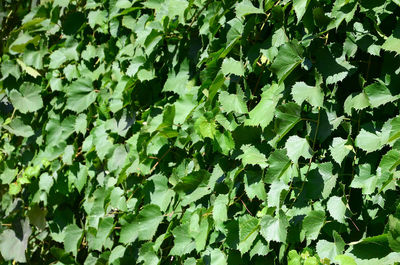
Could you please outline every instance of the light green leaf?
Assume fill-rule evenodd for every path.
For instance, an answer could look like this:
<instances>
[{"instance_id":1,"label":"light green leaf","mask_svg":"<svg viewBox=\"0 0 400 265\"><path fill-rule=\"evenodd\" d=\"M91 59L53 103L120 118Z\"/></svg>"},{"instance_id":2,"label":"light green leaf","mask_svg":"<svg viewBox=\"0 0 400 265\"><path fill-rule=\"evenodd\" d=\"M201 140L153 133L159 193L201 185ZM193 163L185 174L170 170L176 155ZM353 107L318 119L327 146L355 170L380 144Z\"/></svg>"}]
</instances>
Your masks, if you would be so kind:
<instances>
[{"instance_id":1,"label":"light green leaf","mask_svg":"<svg viewBox=\"0 0 400 265\"><path fill-rule=\"evenodd\" d=\"M220 193L214 202L213 207L213 218L217 226L222 226L222 223L228 219L227 214L227 206L229 202L229 199L227 195L221 194Z\"/></svg>"},{"instance_id":2,"label":"light green leaf","mask_svg":"<svg viewBox=\"0 0 400 265\"><path fill-rule=\"evenodd\" d=\"M339 255L335 257L335 260L339 262L340 265L357 265L357 264L353 258L345 255Z\"/></svg>"},{"instance_id":3,"label":"light green leaf","mask_svg":"<svg viewBox=\"0 0 400 265\"><path fill-rule=\"evenodd\" d=\"M42 98L40 94L41 90L40 87L34 85L34 84L25 82L21 85L20 90L21 91L14 90L16 89L11 90L10 94L10 98L12 103L16 109L23 113L31 112L35 112L43 107L43 103Z\"/></svg>"},{"instance_id":4,"label":"light green leaf","mask_svg":"<svg viewBox=\"0 0 400 265\"><path fill-rule=\"evenodd\" d=\"M348 155L351 149L351 145L350 147L346 146L346 144L347 140L339 137L334 137L336 138L333 138L331 146L329 148L332 158L340 165L345 157Z\"/></svg>"},{"instance_id":5,"label":"light green leaf","mask_svg":"<svg viewBox=\"0 0 400 265\"><path fill-rule=\"evenodd\" d=\"M295 163L297 163L299 158L302 157L307 159L312 157L309 144L308 144L307 140L296 135L291 135L286 142L285 147L286 148L288 157Z\"/></svg>"},{"instance_id":6,"label":"light green leaf","mask_svg":"<svg viewBox=\"0 0 400 265\"><path fill-rule=\"evenodd\" d=\"M380 82L376 82L376 83L370 85L364 88L364 90L367 96L372 107L375 108L397 99L399 97L396 97L392 96L389 90L384 84Z\"/></svg>"},{"instance_id":7,"label":"light green leaf","mask_svg":"<svg viewBox=\"0 0 400 265\"><path fill-rule=\"evenodd\" d=\"M66 226L63 231L64 235L64 247L67 252L72 252L75 257L76 257L78 249L79 245L80 246L83 235L83 230L80 228L75 224L71 224L67 226Z\"/></svg>"},{"instance_id":8,"label":"light green leaf","mask_svg":"<svg viewBox=\"0 0 400 265\"><path fill-rule=\"evenodd\" d=\"M258 219L247 214L246 215L240 216L239 219L239 240L240 240L238 248L241 253L242 254L243 254L249 251L254 241L258 234L259 225L259 221Z\"/></svg>"},{"instance_id":9,"label":"light green leaf","mask_svg":"<svg viewBox=\"0 0 400 265\"><path fill-rule=\"evenodd\" d=\"M356 175L351 183L350 187L355 188L360 188L362 189L362 193L366 195L371 194L374 192L377 186L376 185L377 181L377 177L371 174L371 165L369 164L363 164L359 166L359 173Z\"/></svg>"},{"instance_id":10,"label":"light green leaf","mask_svg":"<svg viewBox=\"0 0 400 265\"><path fill-rule=\"evenodd\" d=\"M259 199L264 201L267 197L267 195L265 189L265 185L262 179L262 176L257 171L247 170L244 175L245 189L247 195L251 200L255 198L257 196Z\"/></svg>"},{"instance_id":11,"label":"light green leaf","mask_svg":"<svg viewBox=\"0 0 400 265\"><path fill-rule=\"evenodd\" d=\"M400 55L400 26L397 25L392 35L388 38L386 40L381 47L383 49L390 52L396 52L396 55Z\"/></svg>"},{"instance_id":12,"label":"light green leaf","mask_svg":"<svg viewBox=\"0 0 400 265\"><path fill-rule=\"evenodd\" d=\"M236 5L235 9L237 17L241 18L240 17L251 14L262 14L264 13L262 9L254 7L250 0L243 0L243 1L237 4Z\"/></svg>"},{"instance_id":13,"label":"light green leaf","mask_svg":"<svg viewBox=\"0 0 400 265\"><path fill-rule=\"evenodd\" d=\"M223 61L221 70L224 75L233 74L239 76L243 76L244 74L244 69L243 64L239 61L234 60L236 59L230 58L225 58Z\"/></svg>"},{"instance_id":14,"label":"light green leaf","mask_svg":"<svg viewBox=\"0 0 400 265\"><path fill-rule=\"evenodd\" d=\"M276 134L274 138L269 142L272 146L276 148L277 144L300 120L301 122L301 117L300 113L301 111L300 106L293 102L278 106L275 114L276 118L274 126L274 130Z\"/></svg>"},{"instance_id":15,"label":"light green leaf","mask_svg":"<svg viewBox=\"0 0 400 265\"><path fill-rule=\"evenodd\" d=\"M302 229L308 242L312 242L310 241L313 240L317 239L321 229L323 227L325 220L325 212L323 211L310 211L304 219L302 225Z\"/></svg>"},{"instance_id":16,"label":"light green leaf","mask_svg":"<svg viewBox=\"0 0 400 265\"><path fill-rule=\"evenodd\" d=\"M17 135L15 136L29 137L35 134L34 133L34 132L30 126L25 124L20 118L15 118L7 125L3 125L3 127L9 131L12 134Z\"/></svg>"},{"instance_id":17,"label":"light green leaf","mask_svg":"<svg viewBox=\"0 0 400 265\"><path fill-rule=\"evenodd\" d=\"M293 85L292 90L292 95L295 102L300 105L305 101L306 101L315 107L322 107L324 99L324 95L319 86L308 86L306 83L302 82L297 82Z\"/></svg>"},{"instance_id":18,"label":"light green leaf","mask_svg":"<svg viewBox=\"0 0 400 265\"><path fill-rule=\"evenodd\" d=\"M32 231L30 227L28 219L20 220L17 224L17 228L18 234L16 234L14 230L10 229L3 230L0 236L0 252L2 257L5 261L19 262L23 263L27 262L25 254L28 246L28 241Z\"/></svg>"},{"instance_id":19,"label":"light green leaf","mask_svg":"<svg viewBox=\"0 0 400 265\"><path fill-rule=\"evenodd\" d=\"M316 250L318 255L321 259L327 258L333 261L335 257L339 255L344 251L345 243L338 233L335 231L333 232L334 242L330 242L325 240L319 240L316 246Z\"/></svg>"},{"instance_id":20,"label":"light green leaf","mask_svg":"<svg viewBox=\"0 0 400 265\"><path fill-rule=\"evenodd\" d=\"M112 231L112 230L114 226L114 218L112 217L105 217L100 220L99 224L95 237L91 238L88 236L87 238L89 246L89 249L93 249L99 251L101 251L103 246L105 243L107 238Z\"/></svg>"},{"instance_id":21,"label":"light green leaf","mask_svg":"<svg viewBox=\"0 0 400 265\"><path fill-rule=\"evenodd\" d=\"M331 216L337 221L341 223L346 223L345 220L346 206L343 202L341 198L337 196L333 196L331 197L330 197L327 203L327 208Z\"/></svg>"},{"instance_id":22,"label":"light green leaf","mask_svg":"<svg viewBox=\"0 0 400 265\"><path fill-rule=\"evenodd\" d=\"M355 140L355 145L360 148L366 151L367 153L375 151L380 149L384 143L381 142L381 136L378 135L367 131L363 129L362 128L360 132L357 136Z\"/></svg>"},{"instance_id":23,"label":"light green leaf","mask_svg":"<svg viewBox=\"0 0 400 265\"><path fill-rule=\"evenodd\" d=\"M379 169L383 171L390 172L396 171L397 167L400 165L400 151L392 149L393 150L388 151L382 158L379 164Z\"/></svg>"},{"instance_id":24,"label":"light green leaf","mask_svg":"<svg viewBox=\"0 0 400 265\"><path fill-rule=\"evenodd\" d=\"M367 95L363 92L360 93L354 96L353 94L348 96L344 103L344 110L346 114L350 115L351 113L352 108L354 108L356 110L361 110L366 108L370 106L370 104Z\"/></svg>"},{"instance_id":25,"label":"light green leaf","mask_svg":"<svg viewBox=\"0 0 400 265\"><path fill-rule=\"evenodd\" d=\"M258 165L264 169L267 165L267 160L264 154L263 154L255 147L251 145L244 145L240 148L243 152L244 153L237 157L242 160L243 165L248 165L246 164L254 165Z\"/></svg>"},{"instance_id":26,"label":"light green leaf","mask_svg":"<svg viewBox=\"0 0 400 265\"><path fill-rule=\"evenodd\" d=\"M163 215L161 214L159 206L151 204L146 204L143 208L139 213L139 214L132 223L128 223L122 227L121 232L120 238L120 242L125 244L133 242L138 238L141 240L151 240L157 230L158 226L163 219Z\"/></svg>"},{"instance_id":27,"label":"light green leaf","mask_svg":"<svg viewBox=\"0 0 400 265\"><path fill-rule=\"evenodd\" d=\"M288 188L290 187L281 180L276 180L270 185L270 189L268 193L268 198L267 203L268 201L268 207L275 207L279 209L280 208L281 196L282 191L290 189Z\"/></svg>"},{"instance_id":28,"label":"light green leaf","mask_svg":"<svg viewBox=\"0 0 400 265\"><path fill-rule=\"evenodd\" d=\"M196 121L194 126L195 128L203 138L208 138L206 137L213 139L216 133L216 125L214 120L208 120L206 117L202 116L201 115Z\"/></svg>"},{"instance_id":29,"label":"light green leaf","mask_svg":"<svg viewBox=\"0 0 400 265\"><path fill-rule=\"evenodd\" d=\"M242 95L234 94L230 94L226 91L222 91L219 95L219 100L221 104L222 110L227 113L232 112L234 112L240 114L248 113L247 108Z\"/></svg>"},{"instance_id":30,"label":"light green leaf","mask_svg":"<svg viewBox=\"0 0 400 265\"><path fill-rule=\"evenodd\" d=\"M210 255L210 264L217 265L227 265L227 258L225 254L220 250L216 248L214 249L212 249Z\"/></svg>"},{"instance_id":31,"label":"light green leaf","mask_svg":"<svg viewBox=\"0 0 400 265\"><path fill-rule=\"evenodd\" d=\"M66 108L78 113L79 113L85 110L96 100L97 94L94 90L92 83L89 79L79 79L71 84L70 86L66 88L67 101Z\"/></svg>"},{"instance_id":32,"label":"light green leaf","mask_svg":"<svg viewBox=\"0 0 400 265\"><path fill-rule=\"evenodd\" d=\"M271 66L271 71L277 75L279 83L282 83L286 78L299 64L303 62L303 59L301 55L303 51L297 44L290 43L286 43L280 47L278 54Z\"/></svg>"},{"instance_id":33,"label":"light green leaf","mask_svg":"<svg viewBox=\"0 0 400 265\"><path fill-rule=\"evenodd\" d=\"M17 63L21 66L22 70L26 72L30 75L35 78L39 76L41 76L41 75L38 71L31 67L26 65L24 62L18 59L17 58Z\"/></svg>"},{"instance_id":34,"label":"light green leaf","mask_svg":"<svg viewBox=\"0 0 400 265\"><path fill-rule=\"evenodd\" d=\"M388 239L389 245L392 250L396 252L400 252L400 220L392 215L389 216L388 227L389 228L388 235Z\"/></svg>"},{"instance_id":35,"label":"light green leaf","mask_svg":"<svg viewBox=\"0 0 400 265\"><path fill-rule=\"evenodd\" d=\"M88 17L88 23L93 30L96 25L102 26L107 22L107 18L108 14L106 10L97 10L89 12Z\"/></svg>"},{"instance_id":36,"label":"light green leaf","mask_svg":"<svg viewBox=\"0 0 400 265\"><path fill-rule=\"evenodd\" d=\"M107 165L108 169L112 172L114 171L121 170L124 165L126 161L127 156L127 152L124 145L118 145L114 150L113 154L109 160L108 159Z\"/></svg>"},{"instance_id":37,"label":"light green leaf","mask_svg":"<svg viewBox=\"0 0 400 265\"><path fill-rule=\"evenodd\" d=\"M266 172L265 177L265 182L271 184L273 181L281 179L284 180L285 183L289 182L289 177L290 179L292 170L291 166L291 162L287 155L286 156L286 151L281 149L278 149L271 153L269 158L267 162L269 166Z\"/></svg>"},{"instance_id":38,"label":"light green leaf","mask_svg":"<svg viewBox=\"0 0 400 265\"><path fill-rule=\"evenodd\" d=\"M158 265L160 260L154 250L154 243L152 242L147 242L141 246L139 254L138 262L143 262L143 265Z\"/></svg>"},{"instance_id":39,"label":"light green leaf","mask_svg":"<svg viewBox=\"0 0 400 265\"><path fill-rule=\"evenodd\" d=\"M282 92L285 86L281 85L274 84L268 88L262 93L260 102L249 112L249 119L245 120L245 125L256 126L261 126L263 129L268 126L273 119L275 112L275 108L277 104L282 96L281 92Z\"/></svg>"},{"instance_id":40,"label":"light green leaf","mask_svg":"<svg viewBox=\"0 0 400 265\"><path fill-rule=\"evenodd\" d=\"M193 213L190 219L189 233L195 240L196 250L199 252L203 250L204 250L207 241L208 235L210 229L210 225L209 220L207 214L205 217L204 214L205 212L200 209Z\"/></svg>"},{"instance_id":41,"label":"light green leaf","mask_svg":"<svg viewBox=\"0 0 400 265\"><path fill-rule=\"evenodd\" d=\"M170 255L174 255L181 256L188 253L195 249L195 242L192 238L188 232L189 228L189 225L190 224L186 223L176 227L172 230L172 233L174 237L174 244L170 252Z\"/></svg>"},{"instance_id":42,"label":"light green leaf","mask_svg":"<svg viewBox=\"0 0 400 265\"><path fill-rule=\"evenodd\" d=\"M110 264L113 264L114 261L118 260L118 259L123 257L126 249L127 248L121 245L118 245L112 250L108 260Z\"/></svg>"},{"instance_id":43,"label":"light green leaf","mask_svg":"<svg viewBox=\"0 0 400 265\"><path fill-rule=\"evenodd\" d=\"M79 133L79 132L84 135L86 134L87 124L87 115L82 113L78 115L75 121L75 132Z\"/></svg>"},{"instance_id":44,"label":"light green leaf","mask_svg":"<svg viewBox=\"0 0 400 265\"><path fill-rule=\"evenodd\" d=\"M183 24L185 21L185 16L184 16L186 8L188 7L189 3L188 1L184 0L169 0L167 1L168 11L168 15L170 19L175 19L176 16L178 16L178 18L179 22Z\"/></svg>"},{"instance_id":45,"label":"light green leaf","mask_svg":"<svg viewBox=\"0 0 400 265\"><path fill-rule=\"evenodd\" d=\"M272 241L286 243L287 231L289 224L288 220L286 219L286 215L281 211L279 211L279 216L273 217L269 215L265 215L261 220L260 225L261 227L260 232L263 237L268 241L266 242Z\"/></svg>"},{"instance_id":46,"label":"light green leaf","mask_svg":"<svg viewBox=\"0 0 400 265\"><path fill-rule=\"evenodd\" d=\"M308 5L310 1L311 0L293 0L293 8L296 14L297 18L297 25L300 22L303 16L307 9Z\"/></svg>"},{"instance_id":47,"label":"light green leaf","mask_svg":"<svg viewBox=\"0 0 400 265\"><path fill-rule=\"evenodd\" d=\"M235 143L232 137L232 135L230 131L226 131L223 133L218 132L220 131L216 131L216 140L220 148L222 153L225 155L229 155L230 151L234 149L235 147Z\"/></svg>"}]
</instances>

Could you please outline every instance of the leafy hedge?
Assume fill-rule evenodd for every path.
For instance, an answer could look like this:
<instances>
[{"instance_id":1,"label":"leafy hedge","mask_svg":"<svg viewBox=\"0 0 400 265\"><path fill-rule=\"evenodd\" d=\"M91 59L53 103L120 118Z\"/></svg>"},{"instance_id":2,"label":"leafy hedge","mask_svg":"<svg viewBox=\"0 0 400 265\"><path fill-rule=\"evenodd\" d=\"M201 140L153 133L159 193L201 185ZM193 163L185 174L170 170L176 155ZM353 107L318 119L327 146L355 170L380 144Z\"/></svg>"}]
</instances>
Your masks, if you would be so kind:
<instances>
[{"instance_id":1,"label":"leafy hedge","mask_svg":"<svg viewBox=\"0 0 400 265\"><path fill-rule=\"evenodd\" d=\"M33 0L5 0L0 3L1 36L0 115L1 136L0 145L1 216L0 239L0 263L59 264L309 264L393 264L400 261L400 215L399 203L400 151L400 123L399 108L400 86L400 0L267 0L263 1L157 0L140 1L124 0L41 0L39 5Z\"/></svg>"}]
</instances>

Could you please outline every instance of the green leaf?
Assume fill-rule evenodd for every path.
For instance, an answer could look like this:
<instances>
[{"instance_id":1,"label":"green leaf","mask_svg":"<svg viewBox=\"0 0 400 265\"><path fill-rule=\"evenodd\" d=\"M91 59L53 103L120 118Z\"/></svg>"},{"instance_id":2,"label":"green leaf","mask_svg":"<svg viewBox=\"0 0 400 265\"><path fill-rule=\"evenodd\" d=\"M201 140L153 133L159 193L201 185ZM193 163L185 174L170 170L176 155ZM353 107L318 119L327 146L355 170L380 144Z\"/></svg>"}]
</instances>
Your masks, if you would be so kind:
<instances>
[{"instance_id":1,"label":"green leaf","mask_svg":"<svg viewBox=\"0 0 400 265\"><path fill-rule=\"evenodd\" d=\"M333 196L331 197L330 197L327 203L327 209L332 217L337 221L341 223L346 223L345 220L346 206L343 202L341 198L337 196Z\"/></svg>"},{"instance_id":2,"label":"green leaf","mask_svg":"<svg viewBox=\"0 0 400 265\"><path fill-rule=\"evenodd\" d=\"M18 233L11 229L7 229L2 231L0 235L0 252L3 259L7 261L11 261L24 263L28 261L27 260L25 255L28 245L28 241L30 236L32 232L31 228L30 228L28 219L23 220L18 221L16 229Z\"/></svg>"},{"instance_id":3,"label":"green leaf","mask_svg":"<svg viewBox=\"0 0 400 265\"><path fill-rule=\"evenodd\" d=\"M311 152L310 147L306 139L299 137L296 135L291 135L286 142L285 147L286 148L288 157L295 163L297 163L299 158L302 157L307 159L312 157L312 153Z\"/></svg>"},{"instance_id":4,"label":"green leaf","mask_svg":"<svg viewBox=\"0 0 400 265\"><path fill-rule=\"evenodd\" d=\"M269 142L272 146L276 148L276 146L281 139L301 120L300 112L301 112L300 106L295 103L288 103L277 107L275 117L276 115L274 130L276 134L274 138Z\"/></svg>"},{"instance_id":5,"label":"green leaf","mask_svg":"<svg viewBox=\"0 0 400 265\"><path fill-rule=\"evenodd\" d=\"M89 246L89 249L93 249L99 251L101 251L103 246L105 243L107 238L112 231L114 227L114 219L111 217L105 217L100 220L96 234L93 238L87 237L88 242Z\"/></svg>"},{"instance_id":6,"label":"green leaf","mask_svg":"<svg viewBox=\"0 0 400 265\"><path fill-rule=\"evenodd\" d=\"M14 118L8 125L4 125L2 126L12 134L17 135L15 136L29 137L35 134L34 133L34 132L30 126L25 124L20 118Z\"/></svg>"},{"instance_id":7,"label":"green leaf","mask_svg":"<svg viewBox=\"0 0 400 265\"><path fill-rule=\"evenodd\" d=\"M217 226L221 227L224 221L228 220L227 210L227 206L229 202L229 199L227 195L221 194L220 193L214 202L213 207L213 218Z\"/></svg>"},{"instance_id":8,"label":"green leaf","mask_svg":"<svg viewBox=\"0 0 400 265\"><path fill-rule=\"evenodd\" d=\"M325 211L321 211L317 210L319 211L310 211L304 219L302 225L302 230L304 231L307 241L310 242L317 239L321 229L323 227L325 220Z\"/></svg>"},{"instance_id":9,"label":"green leaf","mask_svg":"<svg viewBox=\"0 0 400 265\"><path fill-rule=\"evenodd\" d=\"M110 264L113 264L114 261L118 260L118 259L123 257L126 249L124 246L120 245L118 245L112 250L108 260Z\"/></svg>"},{"instance_id":10,"label":"green leaf","mask_svg":"<svg viewBox=\"0 0 400 265\"><path fill-rule=\"evenodd\" d=\"M306 83L302 82L297 82L293 85L292 90L292 95L295 102L300 105L305 101L306 101L315 107L322 107L324 99L324 95L319 86L308 86Z\"/></svg>"},{"instance_id":11,"label":"green leaf","mask_svg":"<svg viewBox=\"0 0 400 265\"><path fill-rule=\"evenodd\" d=\"M188 223L175 227L172 231L172 233L174 237L174 244L170 252L170 255L174 255L181 256L190 252L195 249L195 242L192 238L188 233L189 225Z\"/></svg>"},{"instance_id":12,"label":"green leaf","mask_svg":"<svg viewBox=\"0 0 400 265\"><path fill-rule=\"evenodd\" d=\"M23 83L20 88L20 91L15 90L11 90L10 94L10 98L13 105L16 109L23 113L31 112L35 112L43 107L43 102L40 94L41 90L40 87L33 85L35 84L29 83Z\"/></svg>"},{"instance_id":13,"label":"green leaf","mask_svg":"<svg viewBox=\"0 0 400 265\"><path fill-rule=\"evenodd\" d=\"M189 233L195 240L196 247L196 251L200 252L201 251L205 248L209 230L210 230L210 225L209 221L208 216L204 216L205 212L201 209L200 209L193 213L190 219Z\"/></svg>"},{"instance_id":14,"label":"green leaf","mask_svg":"<svg viewBox=\"0 0 400 265\"><path fill-rule=\"evenodd\" d=\"M216 133L216 125L214 120L210 120L205 117L206 116L202 116L198 118L195 123L195 128L203 138L209 138L213 139Z\"/></svg>"},{"instance_id":15,"label":"green leaf","mask_svg":"<svg viewBox=\"0 0 400 265\"><path fill-rule=\"evenodd\" d=\"M317 50L315 55L317 59L316 64L317 69L319 73L323 76L326 81L326 84L334 84L339 82L349 75L350 71L354 69L354 66L347 62L344 57L335 58L331 52L328 48L322 48Z\"/></svg>"},{"instance_id":16,"label":"green leaf","mask_svg":"<svg viewBox=\"0 0 400 265\"><path fill-rule=\"evenodd\" d=\"M236 5L235 9L237 17L240 17L251 14L262 14L264 13L262 9L254 7L251 1L249 0L243 0L243 1L237 4Z\"/></svg>"},{"instance_id":17,"label":"green leaf","mask_svg":"<svg viewBox=\"0 0 400 265\"><path fill-rule=\"evenodd\" d=\"M108 161L107 165L108 169L112 172L114 171L121 170L124 165L126 161L127 156L127 152L125 146L123 145L118 145L114 150L113 154L109 160Z\"/></svg>"},{"instance_id":18,"label":"green leaf","mask_svg":"<svg viewBox=\"0 0 400 265\"><path fill-rule=\"evenodd\" d=\"M239 76L243 76L244 74L244 68L241 62L236 60L232 58L225 58L223 61L222 65L221 70L224 75L233 74Z\"/></svg>"},{"instance_id":19,"label":"green leaf","mask_svg":"<svg viewBox=\"0 0 400 265\"><path fill-rule=\"evenodd\" d=\"M279 101L282 96L281 93L284 87L280 85L275 84L265 89L261 96L261 100L249 113L249 119L245 120L245 125L254 126L261 126L263 129L268 126L273 119L275 111L275 108Z\"/></svg>"},{"instance_id":20,"label":"green leaf","mask_svg":"<svg viewBox=\"0 0 400 265\"><path fill-rule=\"evenodd\" d=\"M381 47L383 49L390 52L395 52L397 56L398 55L400 54L400 27L397 25L393 32L394 33L390 36L386 40Z\"/></svg>"},{"instance_id":21,"label":"green leaf","mask_svg":"<svg viewBox=\"0 0 400 265\"><path fill-rule=\"evenodd\" d=\"M356 175L351 183L350 187L357 188L361 188L363 194L372 194L376 188L377 179L376 176L372 175L371 172L371 165L369 164L363 164L359 166L359 173Z\"/></svg>"},{"instance_id":22,"label":"green leaf","mask_svg":"<svg viewBox=\"0 0 400 265\"><path fill-rule=\"evenodd\" d=\"M219 94L219 101L221 104L222 110L227 113L232 112L233 112L240 114L248 113L246 104L244 103L244 99L242 95L232 94L227 93L229 92L223 91Z\"/></svg>"},{"instance_id":23,"label":"green leaf","mask_svg":"<svg viewBox=\"0 0 400 265\"><path fill-rule=\"evenodd\" d=\"M75 132L79 132L84 135L86 134L87 124L87 115L82 113L78 115L75 121Z\"/></svg>"},{"instance_id":24,"label":"green leaf","mask_svg":"<svg viewBox=\"0 0 400 265\"><path fill-rule=\"evenodd\" d=\"M64 240L63 238L65 251L70 252L72 252L75 257L77 256L78 248L80 246L83 235L83 230L80 228L75 224L70 224L64 228L63 235L64 233Z\"/></svg>"},{"instance_id":25,"label":"green leaf","mask_svg":"<svg viewBox=\"0 0 400 265\"><path fill-rule=\"evenodd\" d=\"M141 240L151 240L156 232L159 225L163 218L163 215L161 214L159 206L150 204L147 204L139 213L139 215L135 218L133 222L125 224L121 229L120 242L126 244L133 242L138 238Z\"/></svg>"},{"instance_id":26,"label":"green leaf","mask_svg":"<svg viewBox=\"0 0 400 265\"><path fill-rule=\"evenodd\" d=\"M242 160L243 165L249 165L247 164L254 165L258 165L264 169L267 165L267 160L264 154L263 154L255 147L251 145L243 145L241 149L243 153L237 158Z\"/></svg>"},{"instance_id":27,"label":"green leaf","mask_svg":"<svg viewBox=\"0 0 400 265\"><path fill-rule=\"evenodd\" d=\"M40 208L38 205L35 205L31 207L27 214L29 218L30 223L34 225L41 231L43 231L46 227L46 218L47 210L45 209Z\"/></svg>"},{"instance_id":28,"label":"green leaf","mask_svg":"<svg viewBox=\"0 0 400 265\"><path fill-rule=\"evenodd\" d=\"M276 58L271 66L271 71L277 75L279 83L282 83L286 78L299 64L303 62L302 54L303 50L297 44L291 43L284 43L279 50L278 54Z\"/></svg>"},{"instance_id":29,"label":"green leaf","mask_svg":"<svg viewBox=\"0 0 400 265\"><path fill-rule=\"evenodd\" d=\"M264 200L268 197L265 191L265 185L263 181L262 180L262 176L258 173L260 172L254 171L249 170L245 172L244 178L245 186L245 190L247 195L251 200L255 198L257 196L260 200Z\"/></svg>"},{"instance_id":30,"label":"green leaf","mask_svg":"<svg viewBox=\"0 0 400 265\"><path fill-rule=\"evenodd\" d=\"M297 18L297 25L300 22L303 16L306 11L309 4L310 0L294 0L293 3L293 8L296 14Z\"/></svg>"},{"instance_id":31,"label":"green leaf","mask_svg":"<svg viewBox=\"0 0 400 265\"><path fill-rule=\"evenodd\" d=\"M21 66L22 70L26 72L30 75L35 78L39 76L41 76L41 74L35 69L29 66L28 66L23 62L21 60L17 59L17 63Z\"/></svg>"},{"instance_id":32,"label":"green leaf","mask_svg":"<svg viewBox=\"0 0 400 265\"><path fill-rule=\"evenodd\" d=\"M271 153L269 158L267 162L269 166L266 172L265 177L265 181L270 184L274 181L276 180L283 179L285 183L289 182L289 178L291 177L292 168L291 167L291 162L289 158L287 157L286 152L285 150L278 149Z\"/></svg>"},{"instance_id":33,"label":"green leaf","mask_svg":"<svg viewBox=\"0 0 400 265\"><path fill-rule=\"evenodd\" d=\"M360 132L357 136L355 140L355 145L360 148L364 150L368 153L378 150L382 147L384 143L382 143L382 138L381 136L367 131L363 129L362 128Z\"/></svg>"},{"instance_id":34,"label":"green leaf","mask_svg":"<svg viewBox=\"0 0 400 265\"><path fill-rule=\"evenodd\" d=\"M370 106L369 100L367 96L364 92L362 92L358 94L354 96L355 95L349 95L345 101L344 104L344 110L346 114L350 115L353 108L356 110L361 110L366 108Z\"/></svg>"},{"instance_id":35,"label":"green leaf","mask_svg":"<svg viewBox=\"0 0 400 265\"><path fill-rule=\"evenodd\" d=\"M210 264L221 265L227 265L227 258L225 254L221 250L217 249L212 249L210 255Z\"/></svg>"},{"instance_id":36,"label":"green leaf","mask_svg":"<svg viewBox=\"0 0 400 265\"><path fill-rule=\"evenodd\" d=\"M387 172L391 172L396 171L397 168L400 164L400 151L398 150L394 150L392 149L383 156L379 164L379 169Z\"/></svg>"},{"instance_id":37,"label":"green leaf","mask_svg":"<svg viewBox=\"0 0 400 265\"><path fill-rule=\"evenodd\" d=\"M282 191L287 190L289 190L289 186L282 181L275 180L270 186L270 189L268 193L268 197L267 204L268 202L268 207L275 207L279 209L280 207L281 199L281 195Z\"/></svg>"},{"instance_id":38,"label":"green leaf","mask_svg":"<svg viewBox=\"0 0 400 265\"><path fill-rule=\"evenodd\" d=\"M392 96L389 90L384 84L380 82L376 82L376 83L370 85L364 88L364 90L367 96L372 107L375 108L397 99L399 97L396 97Z\"/></svg>"},{"instance_id":39,"label":"green leaf","mask_svg":"<svg viewBox=\"0 0 400 265\"><path fill-rule=\"evenodd\" d=\"M239 218L239 239L240 241L238 247L239 251L243 254L249 251L254 241L258 234L259 224L259 220L256 218L249 215L244 215L240 217Z\"/></svg>"},{"instance_id":40,"label":"green leaf","mask_svg":"<svg viewBox=\"0 0 400 265\"><path fill-rule=\"evenodd\" d=\"M335 260L339 262L340 265L357 265L357 264L353 258L345 255L339 255L335 257Z\"/></svg>"},{"instance_id":41,"label":"green leaf","mask_svg":"<svg viewBox=\"0 0 400 265\"><path fill-rule=\"evenodd\" d=\"M90 26L90 27L94 29L96 25L103 26L107 21L107 16L108 14L106 10L95 10L97 11L93 11L89 12L88 17L88 22Z\"/></svg>"},{"instance_id":42,"label":"green leaf","mask_svg":"<svg viewBox=\"0 0 400 265\"><path fill-rule=\"evenodd\" d=\"M338 233L335 230L333 233L334 242L330 242L325 240L319 240L316 246L316 250L318 254L318 256L322 259L327 258L333 261L335 257L342 254L343 250L344 252L345 243Z\"/></svg>"},{"instance_id":43,"label":"green leaf","mask_svg":"<svg viewBox=\"0 0 400 265\"><path fill-rule=\"evenodd\" d=\"M340 165L344 159L349 153L352 148L351 146L346 146L347 140L339 137L334 137L336 138L333 138L331 146L329 148L332 158Z\"/></svg>"},{"instance_id":44,"label":"green leaf","mask_svg":"<svg viewBox=\"0 0 400 265\"><path fill-rule=\"evenodd\" d=\"M79 79L71 84L66 91L67 99L66 108L78 113L79 113L85 110L96 100L97 94L93 88L92 82L88 79Z\"/></svg>"},{"instance_id":45,"label":"green leaf","mask_svg":"<svg viewBox=\"0 0 400 265\"><path fill-rule=\"evenodd\" d=\"M286 220L286 215L280 210L278 216L274 217L270 216L271 215L266 215L261 219L260 226L260 232L261 234L268 242L271 241L286 243L287 231L288 226L289 228L289 223L287 219Z\"/></svg>"},{"instance_id":46,"label":"green leaf","mask_svg":"<svg viewBox=\"0 0 400 265\"><path fill-rule=\"evenodd\" d=\"M288 265L299 265L303 264L301 262L301 257L297 252L296 250L290 250L288 254Z\"/></svg>"},{"instance_id":47,"label":"green leaf","mask_svg":"<svg viewBox=\"0 0 400 265\"><path fill-rule=\"evenodd\" d=\"M389 229L388 234L388 239L389 245L392 250L396 252L399 252L400 250L400 220L391 215L389 217L388 225Z\"/></svg>"}]
</instances>

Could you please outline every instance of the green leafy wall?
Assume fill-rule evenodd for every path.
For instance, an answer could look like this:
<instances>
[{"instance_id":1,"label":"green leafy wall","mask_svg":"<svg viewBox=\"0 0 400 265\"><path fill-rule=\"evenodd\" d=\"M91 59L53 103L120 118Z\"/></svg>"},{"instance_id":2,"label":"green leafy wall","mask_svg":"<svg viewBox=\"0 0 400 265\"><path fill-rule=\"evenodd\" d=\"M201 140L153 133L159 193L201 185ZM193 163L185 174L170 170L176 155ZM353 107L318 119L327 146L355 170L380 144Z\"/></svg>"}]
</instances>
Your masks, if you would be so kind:
<instances>
[{"instance_id":1,"label":"green leafy wall","mask_svg":"<svg viewBox=\"0 0 400 265\"><path fill-rule=\"evenodd\" d=\"M400 86L400 2L396 0L263 0L258 1L162 0L137 1L133 0L5 0L0 3L1 38L0 101L0 195L0 264L59 264L297 264L393 264L400 261L400 210L399 206L400 148L400 123L399 108Z\"/></svg>"}]
</instances>

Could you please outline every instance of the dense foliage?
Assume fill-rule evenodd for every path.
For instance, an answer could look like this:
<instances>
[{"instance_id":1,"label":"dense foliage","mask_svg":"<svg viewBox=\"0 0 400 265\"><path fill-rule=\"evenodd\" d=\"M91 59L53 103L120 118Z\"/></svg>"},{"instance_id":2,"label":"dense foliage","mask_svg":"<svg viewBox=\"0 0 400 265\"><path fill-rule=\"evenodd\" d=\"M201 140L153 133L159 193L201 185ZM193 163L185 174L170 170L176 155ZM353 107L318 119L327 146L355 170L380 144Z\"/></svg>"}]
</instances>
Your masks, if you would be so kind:
<instances>
[{"instance_id":1,"label":"dense foliage","mask_svg":"<svg viewBox=\"0 0 400 265\"><path fill-rule=\"evenodd\" d=\"M400 208L399 204L400 150L400 11L400 0L219 0L41 0L5 0L0 2L1 71L0 76L0 184L1 203L0 212L0 263L59 264L295 264L393 264L400 261Z\"/></svg>"}]
</instances>

